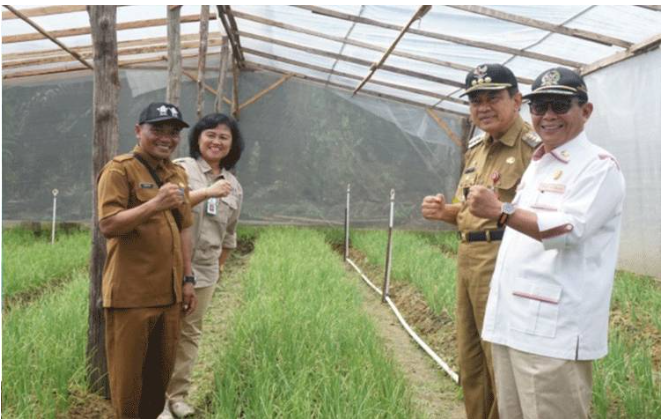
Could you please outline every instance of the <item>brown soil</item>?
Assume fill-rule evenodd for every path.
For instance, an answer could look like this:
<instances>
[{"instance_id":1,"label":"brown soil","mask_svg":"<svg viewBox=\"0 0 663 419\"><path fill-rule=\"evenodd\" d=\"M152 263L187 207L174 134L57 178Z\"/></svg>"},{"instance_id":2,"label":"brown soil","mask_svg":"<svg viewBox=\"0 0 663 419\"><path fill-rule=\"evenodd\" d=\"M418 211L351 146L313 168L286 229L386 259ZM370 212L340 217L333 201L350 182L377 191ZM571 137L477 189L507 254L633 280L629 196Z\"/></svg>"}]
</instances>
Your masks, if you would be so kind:
<instances>
[{"instance_id":1,"label":"brown soil","mask_svg":"<svg viewBox=\"0 0 663 419\"><path fill-rule=\"evenodd\" d=\"M360 280L364 296L364 308L375 321L377 331L405 375L416 405L425 416L431 418L458 419L466 417L459 387L455 383L411 338L402 327L389 307L381 302L381 297ZM421 296L409 285L393 280L390 289L390 297L408 323L417 333L451 368L455 370L455 330L451 319L436 316L427 306ZM364 255L351 248L350 257L375 285L379 285L382 277L381 269L366 263ZM349 270L357 274L352 267L348 266ZM344 252L341 246L340 253Z\"/></svg>"}]
</instances>

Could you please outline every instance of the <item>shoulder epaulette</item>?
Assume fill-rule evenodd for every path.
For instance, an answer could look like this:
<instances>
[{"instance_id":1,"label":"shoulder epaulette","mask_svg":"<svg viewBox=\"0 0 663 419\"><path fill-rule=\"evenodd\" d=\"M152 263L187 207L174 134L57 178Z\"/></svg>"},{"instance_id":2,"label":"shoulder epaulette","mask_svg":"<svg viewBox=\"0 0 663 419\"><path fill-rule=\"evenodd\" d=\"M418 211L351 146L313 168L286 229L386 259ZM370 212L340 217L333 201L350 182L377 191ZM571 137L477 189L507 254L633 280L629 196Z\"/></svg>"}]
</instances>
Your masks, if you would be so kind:
<instances>
[{"instance_id":1,"label":"shoulder epaulette","mask_svg":"<svg viewBox=\"0 0 663 419\"><path fill-rule=\"evenodd\" d=\"M125 153L127 154L122 154L114 157L113 160L113 161L118 162L123 162L128 160L133 159L134 155L131 153Z\"/></svg>"},{"instance_id":2,"label":"shoulder epaulette","mask_svg":"<svg viewBox=\"0 0 663 419\"><path fill-rule=\"evenodd\" d=\"M541 139L540 138L535 132L531 131L522 136L522 140L526 143L531 147L534 148L538 147L541 143Z\"/></svg>"},{"instance_id":3,"label":"shoulder epaulette","mask_svg":"<svg viewBox=\"0 0 663 419\"><path fill-rule=\"evenodd\" d=\"M470 149L481 143L482 139L483 141L484 134L480 134L472 138L468 143L468 149Z\"/></svg>"}]
</instances>

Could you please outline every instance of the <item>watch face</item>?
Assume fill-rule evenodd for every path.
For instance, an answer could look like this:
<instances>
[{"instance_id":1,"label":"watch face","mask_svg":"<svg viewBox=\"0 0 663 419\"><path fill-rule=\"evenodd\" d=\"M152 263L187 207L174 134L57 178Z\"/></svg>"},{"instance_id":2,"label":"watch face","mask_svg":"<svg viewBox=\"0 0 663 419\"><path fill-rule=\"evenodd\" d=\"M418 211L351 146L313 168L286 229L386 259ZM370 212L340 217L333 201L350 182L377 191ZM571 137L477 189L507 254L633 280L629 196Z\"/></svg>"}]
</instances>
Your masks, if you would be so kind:
<instances>
[{"instance_id":1,"label":"watch face","mask_svg":"<svg viewBox=\"0 0 663 419\"><path fill-rule=\"evenodd\" d=\"M502 204L502 212L509 215L513 214L515 211L515 207L513 204L506 202Z\"/></svg>"}]
</instances>

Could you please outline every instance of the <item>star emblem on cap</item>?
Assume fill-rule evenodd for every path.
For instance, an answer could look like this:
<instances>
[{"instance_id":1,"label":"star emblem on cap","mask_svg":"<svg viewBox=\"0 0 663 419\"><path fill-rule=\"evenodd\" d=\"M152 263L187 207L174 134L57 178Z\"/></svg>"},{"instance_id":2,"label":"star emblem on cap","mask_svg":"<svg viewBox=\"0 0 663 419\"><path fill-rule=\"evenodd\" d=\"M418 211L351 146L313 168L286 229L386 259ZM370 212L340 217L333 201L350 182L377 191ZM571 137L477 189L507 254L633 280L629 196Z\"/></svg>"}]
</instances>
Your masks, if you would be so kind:
<instances>
[{"instance_id":1,"label":"star emblem on cap","mask_svg":"<svg viewBox=\"0 0 663 419\"><path fill-rule=\"evenodd\" d=\"M155 110L157 110L159 112L160 116L166 116L168 112L169 108L164 105L163 105Z\"/></svg>"},{"instance_id":2,"label":"star emblem on cap","mask_svg":"<svg viewBox=\"0 0 663 419\"><path fill-rule=\"evenodd\" d=\"M551 70L544 75L541 80L541 86L549 86L556 85L558 84L561 77L561 74L556 70Z\"/></svg>"}]
</instances>

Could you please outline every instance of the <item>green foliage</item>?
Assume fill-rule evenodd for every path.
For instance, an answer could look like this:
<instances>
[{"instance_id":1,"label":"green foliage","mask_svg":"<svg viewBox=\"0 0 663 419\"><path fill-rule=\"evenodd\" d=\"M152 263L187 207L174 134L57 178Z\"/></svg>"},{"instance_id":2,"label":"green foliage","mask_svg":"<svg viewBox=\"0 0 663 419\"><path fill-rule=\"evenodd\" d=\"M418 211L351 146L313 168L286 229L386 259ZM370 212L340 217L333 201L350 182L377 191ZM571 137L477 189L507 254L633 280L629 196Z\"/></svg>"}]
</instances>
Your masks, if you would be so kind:
<instances>
[{"instance_id":1,"label":"green foliage","mask_svg":"<svg viewBox=\"0 0 663 419\"><path fill-rule=\"evenodd\" d=\"M322 234L311 230L268 229L261 232L245 278L245 304L232 321L230 343L214 369L218 372L212 409L214 417L233 418L239 417L300 418L408 418L421 416L414 412L404 381L391 360L385 357L382 343L377 337L370 320L361 310L357 284L345 279L346 272L325 242Z\"/></svg>"},{"instance_id":2,"label":"green foliage","mask_svg":"<svg viewBox=\"0 0 663 419\"><path fill-rule=\"evenodd\" d=\"M33 292L54 280L65 279L75 270L85 267L89 260L90 242L90 231L79 231L68 234L58 234L54 245L50 245L50 236L41 235L37 237L30 231L20 228L3 230L2 290L4 298L10 298L18 294Z\"/></svg>"},{"instance_id":3,"label":"green foliage","mask_svg":"<svg viewBox=\"0 0 663 419\"><path fill-rule=\"evenodd\" d=\"M444 252L455 255L458 251L458 246L459 242L458 237L456 231L445 231L443 232L422 232L418 233L420 237L424 238L428 242L432 245L441 248Z\"/></svg>"},{"instance_id":4,"label":"green foliage","mask_svg":"<svg viewBox=\"0 0 663 419\"><path fill-rule=\"evenodd\" d=\"M456 264L454 260L445 256L437 249L431 246L429 240L424 238L418 233L395 231L393 235L392 250L392 271L391 276L394 281L401 280L412 284L421 292L429 307L438 315L444 311L450 318L455 319L456 283ZM379 266L384 266L387 242L387 233L377 231L354 231L353 236L353 246L364 253L370 263Z\"/></svg>"},{"instance_id":5,"label":"green foliage","mask_svg":"<svg viewBox=\"0 0 663 419\"><path fill-rule=\"evenodd\" d=\"M68 386L73 383L83 384L85 380L85 357L87 321L87 300L89 279L86 274L80 272L58 292L46 295L33 304L13 308L10 312L4 314L2 324L3 351L2 360L3 367L2 410L3 416L14 418L55 418L57 413L63 413L67 407Z\"/></svg>"}]
</instances>

